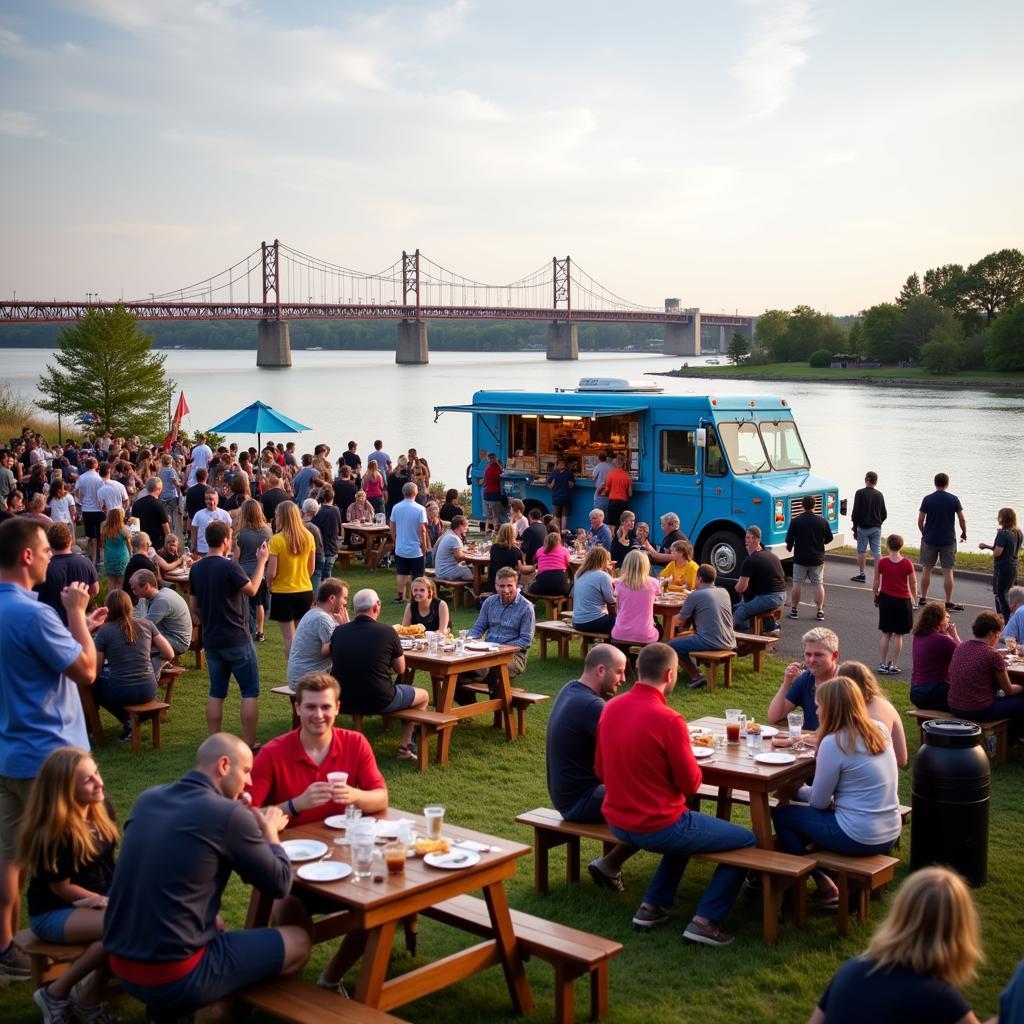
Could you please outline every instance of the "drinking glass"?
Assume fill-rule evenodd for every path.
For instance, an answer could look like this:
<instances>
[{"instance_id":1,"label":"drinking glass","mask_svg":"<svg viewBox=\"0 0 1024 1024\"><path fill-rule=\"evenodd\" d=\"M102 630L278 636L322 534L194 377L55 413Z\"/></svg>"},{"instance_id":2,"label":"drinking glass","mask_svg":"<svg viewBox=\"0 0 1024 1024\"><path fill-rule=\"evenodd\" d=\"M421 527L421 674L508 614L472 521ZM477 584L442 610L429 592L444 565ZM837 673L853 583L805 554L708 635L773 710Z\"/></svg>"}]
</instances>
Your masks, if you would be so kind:
<instances>
[{"instance_id":1,"label":"drinking glass","mask_svg":"<svg viewBox=\"0 0 1024 1024\"><path fill-rule=\"evenodd\" d=\"M348 776L348 772L327 772L327 780L331 787L332 794L331 799L333 802L340 803L339 794L340 789L347 786Z\"/></svg>"},{"instance_id":2,"label":"drinking glass","mask_svg":"<svg viewBox=\"0 0 1024 1024\"><path fill-rule=\"evenodd\" d=\"M431 631L426 634L428 645L428 650L432 653L437 653L439 646L439 633Z\"/></svg>"},{"instance_id":3,"label":"drinking glass","mask_svg":"<svg viewBox=\"0 0 1024 1024\"><path fill-rule=\"evenodd\" d=\"M804 714L802 709L798 709L791 712L787 715L788 728L789 736L792 741L793 749L802 749L803 745L801 741L803 724L804 724Z\"/></svg>"},{"instance_id":4,"label":"drinking glass","mask_svg":"<svg viewBox=\"0 0 1024 1024\"><path fill-rule=\"evenodd\" d=\"M371 877L375 851L372 837L368 838L361 836L352 843L352 860L355 876L359 878L367 878Z\"/></svg>"},{"instance_id":5,"label":"drinking glass","mask_svg":"<svg viewBox=\"0 0 1024 1024\"><path fill-rule=\"evenodd\" d=\"M759 731L758 733L747 733L747 748L749 756L755 757L763 751L763 735Z\"/></svg>"},{"instance_id":6,"label":"drinking glass","mask_svg":"<svg viewBox=\"0 0 1024 1024\"><path fill-rule=\"evenodd\" d=\"M388 874L400 874L404 873L407 856L407 847L405 843L395 841L387 843L384 847L384 858Z\"/></svg>"},{"instance_id":7,"label":"drinking glass","mask_svg":"<svg viewBox=\"0 0 1024 1024\"><path fill-rule=\"evenodd\" d=\"M728 744L737 744L740 740L740 735L739 718L742 713L740 709L726 709L725 713L726 717L726 733Z\"/></svg>"},{"instance_id":8,"label":"drinking glass","mask_svg":"<svg viewBox=\"0 0 1024 1024\"><path fill-rule=\"evenodd\" d=\"M442 836L443 824L445 809L444 805L431 805L425 807L423 812L426 819L427 827L427 837L432 840L440 840Z\"/></svg>"}]
</instances>

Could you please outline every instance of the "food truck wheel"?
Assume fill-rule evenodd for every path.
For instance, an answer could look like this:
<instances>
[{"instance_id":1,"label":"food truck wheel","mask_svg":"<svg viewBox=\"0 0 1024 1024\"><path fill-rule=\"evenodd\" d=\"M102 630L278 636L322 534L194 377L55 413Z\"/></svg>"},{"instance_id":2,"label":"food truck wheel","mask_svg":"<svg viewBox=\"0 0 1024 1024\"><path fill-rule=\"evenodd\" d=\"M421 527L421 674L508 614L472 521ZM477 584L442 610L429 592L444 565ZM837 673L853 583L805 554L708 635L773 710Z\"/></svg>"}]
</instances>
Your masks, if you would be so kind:
<instances>
[{"instance_id":1,"label":"food truck wheel","mask_svg":"<svg viewBox=\"0 0 1024 1024\"><path fill-rule=\"evenodd\" d=\"M720 531L711 535L704 543L701 554L701 561L713 565L719 576L736 578L738 570L745 553L742 537L737 534L726 531Z\"/></svg>"}]
</instances>

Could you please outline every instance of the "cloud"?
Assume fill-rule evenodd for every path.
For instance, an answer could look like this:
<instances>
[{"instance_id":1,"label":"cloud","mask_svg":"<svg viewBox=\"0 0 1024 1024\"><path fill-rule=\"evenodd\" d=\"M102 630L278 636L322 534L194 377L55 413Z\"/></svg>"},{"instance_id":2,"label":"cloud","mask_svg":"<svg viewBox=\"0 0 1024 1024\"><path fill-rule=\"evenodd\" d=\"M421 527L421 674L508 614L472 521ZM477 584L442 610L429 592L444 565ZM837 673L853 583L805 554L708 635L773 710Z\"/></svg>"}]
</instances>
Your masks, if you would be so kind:
<instances>
[{"instance_id":1,"label":"cloud","mask_svg":"<svg viewBox=\"0 0 1024 1024\"><path fill-rule=\"evenodd\" d=\"M816 33L810 18L812 5L810 0L767 0L747 0L747 4L758 11L747 32L745 47L731 69L733 76L741 83L753 106L752 116L758 118L767 117L782 107L792 95L796 70L807 61L806 49L801 45Z\"/></svg>"},{"instance_id":2,"label":"cloud","mask_svg":"<svg viewBox=\"0 0 1024 1024\"><path fill-rule=\"evenodd\" d=\"M47 133L34 115L21 111L0 110L0 135L4 135L28 139L45 137Z\"/></svg>"},{"instance_id":3,"label":"cloud","mask_svg":"<svg viewBox=\"0 0 1024 1024\"><path fill-rule=\"evenodd\" d=\"M469 12L473 5L469 0L455 0L451 4L426 13L423 18L423 29L426 36L436 41L444 40L456 33L461 29Z\"/></svg>"}]
</instances>

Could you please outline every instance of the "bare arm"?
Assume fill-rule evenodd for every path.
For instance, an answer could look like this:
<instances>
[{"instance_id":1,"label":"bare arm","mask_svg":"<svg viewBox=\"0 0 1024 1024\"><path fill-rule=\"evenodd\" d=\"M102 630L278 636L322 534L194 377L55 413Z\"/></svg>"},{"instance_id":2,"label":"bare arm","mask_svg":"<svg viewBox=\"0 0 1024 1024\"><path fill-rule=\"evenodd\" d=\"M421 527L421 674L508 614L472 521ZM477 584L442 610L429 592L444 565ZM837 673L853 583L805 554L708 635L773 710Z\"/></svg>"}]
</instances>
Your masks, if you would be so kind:
<instances>
[{"instance_id":1,"label":"bare arm","mask_svg":"<svg viewBox=\"0 0 1024 1024\"><path fill-rule=\"evenodd\" d=\"M767 715L768 721L772 723L783 721L788 713L797 706L786 698L787 691L802 670L802 666L795 661L786 667L782 684L770 703Z\"/></svg>"},{"instance_id":2,"label":"bare arm","mask_svg":"<svg viewBox=\"0 0 1024 1024\"><path fill-rule=\"evenodd\" d=\"M255 596L259 590L264 578L265 568L271 558L268 552L267 544L264 540L257 552L257 566L247 585L240 588L240 592L248 596ZM268 587L270 578L268 577Z\"/></svg>"},{"instance_id":3,"label":"bare arm","mask_svg":"<svg viewBox=\"0 0 1024 1024\"><path fill-rule=\"evenodd\" d=\"M958 520L961 528L961 541L967 541L967 529L965 516L962 510L957 513Z\"/></svg>"},{"instance_id":4,"label":"bare arm","mask_svg":"<svg viewBox=\"0 0 1024 1024\"><path fill-rule=\"evenodd\" d=\"M391 666L393 672L399 676L403 676L405 671L406 665L404 654L393 659Z\"/></svg>"},{"instance_id":5,"label":"bare arm","mask_svg":"<svg viewBox=\"0 0 1024 1024\"><path fill-rule=\"evenodd\" d=\"M450 613L446 602L442 600L439 604L439 625L440 631L444 636L448 632L450 621Z\"/></svg>"},{"instance_id":6,"label":"bare arm","mask_svg":"<svg viewBox=\"0 0 1024 1024\"><path fill-rule=\"evenodd\" d=\"M84 583L76 582L71 584L62 592L61 599L67 615L69 631L82 648L76 660L63 671L76 684L89 685L93 683L98 672L97 654L85 613L90 598L89 589Z\"/></svg>"},{"instance_id":7,"label":"bare arm","mask_svg":"<svg viewBox=\"0 0 1024 1024\"><path fill-rule=\"evenodd\" d=\"M736 593L741 594L745 593L749 586L749 577L742 576L736 581L735 588Z\"/></svg>"},{"instance_id":8,"label":"bare arm","mask_svg":"<svg viewBox=\"0 0 1024 1024\"><path fill-rule=\"evenodd\" d=\"M160 632L155 632L152 641L153 645L162 658L170 662L175 656L174 652L168 640Z\"/></svg>"},{"instance_id":9,"label":"bare arm","mask_svg":"<svg viewBox=\"0 0 1024 1024\"><path fill-rule=\"evenodd\" d=\"M926 517L924 512L919 512L918 519L918 526L919 532L923 534L924 530L925 523Z\"/></svg>"}]
</instances>

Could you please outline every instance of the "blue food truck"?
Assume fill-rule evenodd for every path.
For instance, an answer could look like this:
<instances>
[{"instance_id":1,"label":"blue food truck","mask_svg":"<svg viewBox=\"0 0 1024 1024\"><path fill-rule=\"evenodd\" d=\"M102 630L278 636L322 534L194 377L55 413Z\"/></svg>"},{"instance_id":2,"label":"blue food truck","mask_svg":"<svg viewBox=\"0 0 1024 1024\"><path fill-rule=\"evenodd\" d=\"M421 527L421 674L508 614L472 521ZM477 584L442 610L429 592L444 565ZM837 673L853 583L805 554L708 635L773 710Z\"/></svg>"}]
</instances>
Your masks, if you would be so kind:
<instances>
[{"instance_id":1,"label":"blue food truck","mask_svg":"<svg viewBox=\"0 0 1024 1024\"><path fill-rule=\"evenodd\" d=\"M586 526L595 498L592 472L601 454L622 459L634 482L630 510L652 526L652 543L659 543L659 517L671 511L679 516L683 533L692 541L698 561L713 564L723 577L735 578L745 553L743 538L747 525L760 526L764 545L787 559L784 541L791 517L800 513L803 496L813 495L816 510L827 519L839 545L840 502L837 485L813 473L788 401L774 396L665 396L656 385L603 378L583 378L575 389L549 393L506 391L477 391L471 404L435 406L435 417L447 411L472 413L472 453L494 452L503 466L502 485L505 496L521 498L527 508L549 510L551 493L544 481L559 458L576 474L569 524L573 527ZM475 460L470 473L474 517L483 517L480 462Z\"/></svg>"}]
</instances>

